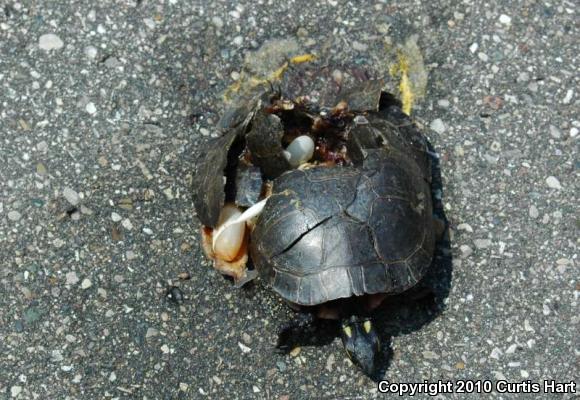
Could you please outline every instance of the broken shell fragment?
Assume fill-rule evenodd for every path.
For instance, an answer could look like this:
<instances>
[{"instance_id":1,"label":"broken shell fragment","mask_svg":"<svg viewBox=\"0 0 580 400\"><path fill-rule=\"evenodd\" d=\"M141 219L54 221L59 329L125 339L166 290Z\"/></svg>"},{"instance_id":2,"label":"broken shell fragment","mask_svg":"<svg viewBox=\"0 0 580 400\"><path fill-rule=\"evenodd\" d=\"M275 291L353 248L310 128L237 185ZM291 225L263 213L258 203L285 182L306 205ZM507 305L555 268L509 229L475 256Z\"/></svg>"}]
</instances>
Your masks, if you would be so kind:
<instances>
[{"instance_id":1,"label":"broken shell fragment","mask_svg":"<svg viewBox=\"0 0 580 400\"><path fill-rule=\"evenodd\" d=\"M232 223L227 222L238 218L242 213L234 204L226 204L221 213L218 226L224 226L224 228L218 228L214 233L212 242L213 251L217 258L228 261L234 260L238 254L243 243L246 229L246 226L244 222Z\"/></svg>"},{"instance_id":2,"label":"broken shell fragment","mask_svg":"<svg viewBox=\"0 0 580 400\"><path fill-rule=\"evenodd\" d=\"M293 140L284 151L284 155L287 159L289 163L292 167L297 167L302 164L308 161L312 158L314 151L315 146L314 142L310 136L306 135L302 135Z\"/></svg>"}]
</instances>

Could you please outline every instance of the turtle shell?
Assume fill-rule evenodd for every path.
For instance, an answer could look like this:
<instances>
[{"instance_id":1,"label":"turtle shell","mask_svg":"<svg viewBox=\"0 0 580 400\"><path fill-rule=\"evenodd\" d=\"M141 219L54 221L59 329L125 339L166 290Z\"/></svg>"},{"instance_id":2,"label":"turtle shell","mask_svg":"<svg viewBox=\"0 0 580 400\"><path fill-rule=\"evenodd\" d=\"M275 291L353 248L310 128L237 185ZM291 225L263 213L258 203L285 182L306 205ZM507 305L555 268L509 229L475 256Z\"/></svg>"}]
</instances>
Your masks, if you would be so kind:
<instances>
[{"instance_id":1,"label":"turtle shell","mask_svg":"<svg viewBox=\"0 0 580 400\"><path fill-rule=\"evenodd\" d=\"M330 167L318 166L308 169L288 171L274 180L272 194L258 220L251 239L251 256L262 277L267 280L275 291L288 301L302 305L315 305L340 298L377 293L395 294L414 286L425 274L432 261L435 243L431 189L431 174L425 139L413 124L394 106L368 116L364 129L372 132L358 132L356 125L349 133L354 137L352 146L361 151L361 164L347 167Z\"/></svg>"}]
</instances>

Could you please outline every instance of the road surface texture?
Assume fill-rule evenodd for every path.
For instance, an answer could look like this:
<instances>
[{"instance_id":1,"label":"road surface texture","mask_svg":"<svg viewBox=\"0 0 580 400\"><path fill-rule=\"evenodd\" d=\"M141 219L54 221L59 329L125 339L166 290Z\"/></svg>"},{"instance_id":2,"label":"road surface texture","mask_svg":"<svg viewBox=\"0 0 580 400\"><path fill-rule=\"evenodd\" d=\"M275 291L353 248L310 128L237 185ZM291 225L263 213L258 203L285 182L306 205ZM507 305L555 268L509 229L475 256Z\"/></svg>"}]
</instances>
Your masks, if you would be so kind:
<instances>
[{"instance_id":1,"label":"road surface texture","mask_svg":"<svg viewBox=\"0 0 580 400\"><path fill-rule=\"evenodd\" d=\"M213 129L224 107L224 94L235 81L279 66L287 56L314 52L319 57L311 63L335 83L331 91L366 77L397 79L396 54L407 54L416 102L411 113L441 155L445 210L450 223L450 263L439 299L400 298L383 309L382 324L389 355L384 378L396 383L451 382L462 380L490 380L495 389L498 382L579 382L580 332L578 256L578 78L578 16L573 1L450 1L292 1L78 0L66 1L2 0L0 16L0 399L221 399L361 399L386 397L347 360L338 338L329 337L325 346L303 346L286 356L274 352L277 327L292 314L261 282L240 291L214 271L201 252L190 184L201 146L215 133ZM573 394L504 394L495 391L484 398L572 398ZM171 283L180 287L184 297L179 304L164 296ZM482 398L476 394L446 393L439 399ZM178 280L181 273L190 273L191 280Z\"/></svg>"}]
</instances>

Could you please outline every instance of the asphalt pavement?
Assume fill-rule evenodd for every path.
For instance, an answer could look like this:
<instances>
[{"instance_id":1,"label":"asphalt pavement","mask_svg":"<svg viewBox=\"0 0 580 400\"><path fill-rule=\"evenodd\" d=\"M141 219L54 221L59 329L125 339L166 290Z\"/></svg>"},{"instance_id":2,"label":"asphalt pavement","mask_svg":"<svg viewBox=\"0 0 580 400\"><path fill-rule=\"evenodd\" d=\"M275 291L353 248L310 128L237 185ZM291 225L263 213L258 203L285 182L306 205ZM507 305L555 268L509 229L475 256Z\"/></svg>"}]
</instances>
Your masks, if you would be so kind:
<instances>
[{"instance_id":1,"label":"asphalt pavement","mask_svg":"<svg viewBox=\"0 0 580 400\"><path fill-rule=\"evenodd\" d=\"M178 0L66 1L2 0L0 12L0 398L11 399L315 399L362 399L387 397L346 358L339 339L330 335L324 346L303 346L286 356L274 352L277 328L292 312L260 282L241 291L211 269L199 246L199 226L191 200L191 183L196 161L224 109L233 84L252 76L264 76L295 54L315 54L307 77L329 85L310 89L310 96L321 99L360 79L383 78L397 90L397 56L406 54L415 103L411 114L441 156L445 211L450 224L449 264L433 272L440 289L434 301L401 297L386 306L381 319L390 350L383 378L396 383L450 382L454 393L439 394L440 399L487 398L571 398L575 395L546 393L544 380L580 385L578 234L579 31L577 9L572 1L317 1L192 1ZM466 391L484 391L489 380L492 394L461 394L461 380L477 383ZM501 383L528 383L521 393L502 393ZM178 286L184 298L165 296L169 286Z\"/></svg>"}]
</instances>

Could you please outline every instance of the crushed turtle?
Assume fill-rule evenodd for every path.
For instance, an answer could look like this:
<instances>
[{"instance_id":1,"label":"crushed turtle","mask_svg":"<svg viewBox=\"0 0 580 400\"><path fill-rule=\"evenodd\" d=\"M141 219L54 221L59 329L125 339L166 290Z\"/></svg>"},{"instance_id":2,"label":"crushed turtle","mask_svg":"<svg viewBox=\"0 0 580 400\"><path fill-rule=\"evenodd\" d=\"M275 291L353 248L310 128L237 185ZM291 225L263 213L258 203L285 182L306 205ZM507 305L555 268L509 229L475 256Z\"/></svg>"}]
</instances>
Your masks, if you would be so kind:
<instances>
[{"instance_id":1,"label":"crushed turtle","mask_svg":"<svg viewBox=\"0 0 580 400\"><path fill-rule=\"evenodd\" d=\"M408 116L401 109L401 105L394 96L382 90L382 80L369 80L339 95L329 107L319 106L305 97L290 99L266 88L245 98L236 109L227 113L218 126L220 137L209 144L203 155L195 178L194 203L202 225L203 247L216 269L241 284L258 275L296 311L295 318L282 326L278 346L282 351L291 350L285 341L294 331L311 325L317 319L336 319L341 321L341 338L349 358L369 376L375 375L379 369L381 345L372 321L372 312L390 295L401 293L416 285L426 273L432 262L437 238L443 231L443 222L434 214L433 200L437 195L432 188L432 163L435 156L428 142ZM247 270L248 253L256 269Z\"/></svg>"}]
</instances>

